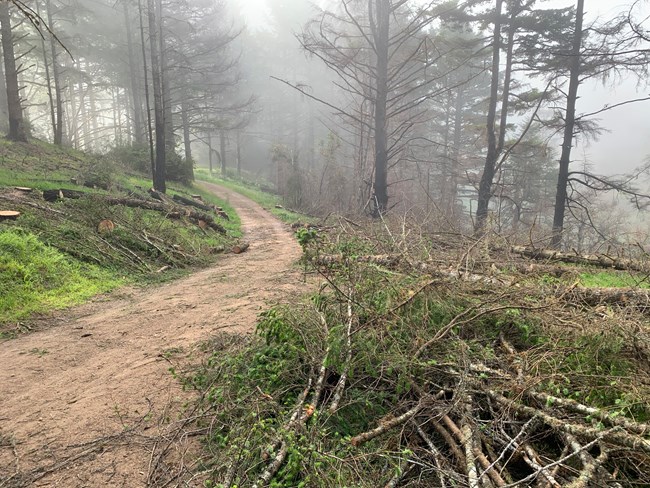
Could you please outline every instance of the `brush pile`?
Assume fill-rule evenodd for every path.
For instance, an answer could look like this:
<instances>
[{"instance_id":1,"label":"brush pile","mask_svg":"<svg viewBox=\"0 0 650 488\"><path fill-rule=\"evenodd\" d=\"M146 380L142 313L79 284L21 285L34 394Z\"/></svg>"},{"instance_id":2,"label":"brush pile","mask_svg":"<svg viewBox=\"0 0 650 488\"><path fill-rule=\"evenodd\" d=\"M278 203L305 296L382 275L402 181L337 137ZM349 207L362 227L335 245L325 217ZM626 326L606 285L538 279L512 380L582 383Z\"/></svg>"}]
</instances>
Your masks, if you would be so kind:
<instances>
[{"instance_id":1,"label":"brush pile","mask_svg":"<svg viewBox=\"0 0 650 488\"><path fill-rule=\"evenodd\" d=\"M262 315L255 338L216 337L212 345L214 352L207 364L186 378L187 383L201 392L199 426L205 436L208 453L200 462L214 486L331 487L335 486L384 487L610 487L649 486L650 477L650 328L644 257L639 255L630 271L614 270L609 262L565 265L547 254L520 252L495 236L479 239L415 237L381 229L363 229L342 223L304 244L306 259L322 282L321 289L303 304L275 308ZM594 277L601 277L606 286L593 287Z\"/></svg>"}]
</instances>

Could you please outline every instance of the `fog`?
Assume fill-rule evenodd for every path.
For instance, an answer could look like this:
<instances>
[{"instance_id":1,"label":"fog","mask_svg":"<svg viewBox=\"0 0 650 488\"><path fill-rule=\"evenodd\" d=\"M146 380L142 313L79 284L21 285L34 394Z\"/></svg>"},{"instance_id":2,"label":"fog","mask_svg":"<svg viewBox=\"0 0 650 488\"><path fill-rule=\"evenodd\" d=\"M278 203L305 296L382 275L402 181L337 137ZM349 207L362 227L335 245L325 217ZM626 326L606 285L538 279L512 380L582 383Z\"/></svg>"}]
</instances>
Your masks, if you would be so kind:
<instances>
[{"instance_id":1,"label":"fog","mask_svg":"<svg viewBox=\"0 0 650 488\"><path fill-rule=\"evenodd\" d=\"M418 218L463 231L492 224L515 233L535 225L542 232L562 230L564 220L577 239L585 241L584 225L608 227L611 235L623 235L610 222L626 220L626 232L635 232L648 219L622 204L631 199L637 208L645 207L645 179L610 177L635 172L650 156L650 103L647 99L649 2L636 2L628 23L629 2L586 1L583 28L576 34L580 1L539 1L531 7L521 2L484 1L467 8L460 2L427 1L295 0L40 0L26 11L12 7L3 28L6 94L1 101L4 128L14 140L25 140L27 135L85 151L106 154L152 176L153 186L164 191L166 180L192 181L198 167L226 177L250 179L280 194L288 206L319 216L333 212L379 216L386 212L409 212ZM494 9L503 4L496 38ZM568 188L565 202L559 188ZM591 237L601 243L600 230Z\"/></svg>"}]
</instances>

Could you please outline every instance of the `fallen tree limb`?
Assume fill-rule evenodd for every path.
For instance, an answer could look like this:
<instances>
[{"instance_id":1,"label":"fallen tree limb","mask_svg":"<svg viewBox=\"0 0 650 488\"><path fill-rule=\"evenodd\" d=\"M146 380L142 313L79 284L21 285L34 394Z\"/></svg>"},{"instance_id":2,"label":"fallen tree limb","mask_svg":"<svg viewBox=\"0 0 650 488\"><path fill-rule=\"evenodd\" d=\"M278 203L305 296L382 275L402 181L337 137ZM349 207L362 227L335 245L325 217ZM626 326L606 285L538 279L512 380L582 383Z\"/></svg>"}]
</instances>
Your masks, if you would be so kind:
<instances>
[{"instance_id":1,"label":"fallen tree limb","mask_svg":"<svg viewBox=\"0 0 650 488\"><path fill-rule=\"evenodd\" d=\"M622 427L617 426L606 430L602 430L597 428L573 424L557 418L541 410L521 404L507 398L501 394L491 390L485 390L486 394L495 401L503 406L517 411L522 414L530 416L537 416L542 421L559 432L569 433L578 437L593 439L603 440L616 445L644 452L650 455L650 441L624 431Z\"/></svg>"},{"instance_id":2,"label":"fallen tree limb","mask_svg":"<svg viewBox=\"0 0 650 488\"><path fill-rule=\"evenodd\" d=\"M602 410L596 408L581 404L571 399L561 398L532 390L528 390L524 393L530 397L547 405L555 406L586 416L592 417L596 419L612 426L619 426L630 432L643 436L650 435L650 424L639 423L622 416L613 416Z\"/></svg>"},{"instance_id":3,"label":"fallen tree limb","mask_svg":"<svg viewBox=\"0 0 650 488\"><path fill-rule=\"evenodd\" d=\"M557 261L569 263L595 266L620 270L628 270L645 272L650 271L650 263L600 254L581 255L546 249L538 249L522 246L513 246L509 249L512 253L529 258L538 260Z\"/></svg>"},{"instance_id":4,"label":"fallen tree limb","mask_svg":"<svg viewBox=\"0 0 650 488\"><path fill-rule=\"evenodd\" d=\"M322 255L314 257L311 261L315 266L330 266L334 264L344 264L349 262L362 263L368 263L390 268L396 266L401 260L401 256L392 254L384 255L345 256L341 254L334 254L332 255Z\"/></svg>"},{"instance_id":5,"label":"fallen tree limb","mask_svg":"<svg viewBox=\"0 0 650 488\"><path fill-rule=\"evenodd\" d=\"M211 212L209 211L213 211L213 208L200 202L196 200L183 197L177 194L172 195L172 200L187 206L192 206L201 210Z\"/></svg>"},{"instance_id":6,"label":"fallen tree limb","mask_svg":"<svg viewBox=\"0 0 650 488\"><path fill-rule=\"evenodd\" d=\"M169 206L162 203L131 198L107 197L101 199L110 205L121 205L133 208L140 208L146 210L156 211L167 214L171 218L177 218L181 216L185 216L198 222L203 221L206 226L224 235L226 231L224 227L216 223L212 216L189 209L183 209L179 207Z\"/></svg>"},{"instance_id":7,"label":"fallen tree limb","mask_svg":"<svg viewBox=\"0 0 650 488\"><path fill-rule=\"evenodd\" d=\"M371 430L358 435L351 439L351 444L356 447L375 438L376 437L383 434L396 427L406 422L415 416L422 408L421 402L417 404L417 405L401 415L390 419L381 421L379 426Z\"/></svg>"}]
</instances>

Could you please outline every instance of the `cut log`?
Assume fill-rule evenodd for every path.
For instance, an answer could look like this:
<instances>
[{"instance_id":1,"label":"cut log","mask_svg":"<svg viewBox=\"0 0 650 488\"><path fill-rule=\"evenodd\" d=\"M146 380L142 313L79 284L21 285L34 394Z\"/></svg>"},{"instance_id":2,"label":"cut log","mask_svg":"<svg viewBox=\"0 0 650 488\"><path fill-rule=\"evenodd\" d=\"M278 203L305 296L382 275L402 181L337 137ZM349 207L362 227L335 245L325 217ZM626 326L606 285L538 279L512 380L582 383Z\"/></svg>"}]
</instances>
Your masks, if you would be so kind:
<instances>
[{"instance_id":1,"label":"cut log","mask_svg":"<svg viewBox=\"0 0 650 488\"><path fill-rule=\"evenodd\" d=\"M650 263L615 257L602 254L581 255L562 252L554 250L544 249L537 249L529 247L519 246L514 246L510 249L512 253L538 260L557 261L576 264L595 266L620 270L626 270L646 272L650 271Z\"/></svg>"},{"instance_id":2,"label":"cut log","mask_svg":"<svg viewBox=\"0 0 650 488\"><path fill-rule=\"evenodd\" d=\"M43 191L43 199L49 202L55 202L61 200L65 198L72 199L78 199L86 195L86 193L77 190L61 189L52 189Z\"/></svg>"},{"instance_id":3,"label":"cut log","mask_svg":"<svg viewBox=\"0 0 650 488\"><path fill-rule=\"evenodd\" d=\"M191 195L191 198L197 200L201 202L204 202L203 197L200 195Z\"/></svg>"},{"instance_id":4,"label":"cut log","mask_svg":"<svg viewBox=\"0 0 650 488\"><path fill-rule=\"evenodd\" d=\"M190 206L206 211L213 211L213 208L207 205L201 203L192 199L189 199L176 194L171 197L175 202Z\"/></svg>"},{"instance_id":5,"label":"cut log","mask_svg":"<svg viewBox=\"0 0 650 488\"><path fill-rule=\"evenodd\" d=\"M115 224L110 220L106 219L101 221L100 221L98 225L98 232L101 234L111 233L115 228Z\"/></svg>"},{"instance_id":6,"label":"cut log","mask_svg":"<svg viewBox=\"0 0 650 488\"><path fill-rule=\"evenodd\" d=\"M244 242L240 243L236 244L238 245L233 246L232 251L234 254L240 254L246 251L250 246L251 245L247 242Z\"/></svg>"},{"instance_id":7,"label":"cut log","mask_svg":"<svg viewBox=\"0 0 650 488\"><path fill-rule=\"evenodd\" d=\"M7 220L16 220L21 214L20 212L16 211L7 210L5 211L0 211L0 221Z\"/></svg>"}]
</instances>

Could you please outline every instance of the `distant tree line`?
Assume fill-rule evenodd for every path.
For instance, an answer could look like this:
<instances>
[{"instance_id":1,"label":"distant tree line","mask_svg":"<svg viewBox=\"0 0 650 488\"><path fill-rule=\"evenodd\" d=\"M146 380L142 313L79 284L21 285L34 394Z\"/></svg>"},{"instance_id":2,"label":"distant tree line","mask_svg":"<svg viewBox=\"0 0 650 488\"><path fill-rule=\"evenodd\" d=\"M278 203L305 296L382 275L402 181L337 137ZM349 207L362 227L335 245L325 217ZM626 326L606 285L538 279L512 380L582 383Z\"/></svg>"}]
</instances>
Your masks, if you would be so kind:
<instances>
[{"instance_id":1,"label":"distant tree line","mask_svg":"<svg viewBox=\"0 0 650 488\"><path fill-rule=\"evenodd\" d=\"M243 160L250 177L268 176L289 205L314 213L366 213L378 217L390 212L409 210L425 221L481 236L490 230L548 237L547 245L586 248L608 241L602 230L611 226L594 212L601 193L614 191L643 209L649 198L635 183L645 168L631 175L607 178L576 162L575 144L600 134L597 116L631 100L604 101L602 109L588 115L579 111L580 88L589 80L613 83L624 78L647 79L649 38L640 0L608 19L586 21L584 0L553 9L536 0L339 0L317 10L302 0L268 0L268 22L259 29L245 29L226 0L77 0L35 0L20 7L0 1L0 22L3 58L0 93L0 122L11 140L26 141L29 133L85 151L122 151L152 175L153 187L164 192L167 179L192 180L196 157L226 175L231 165L241 174Z\"/></svg>"}]
</instances>

